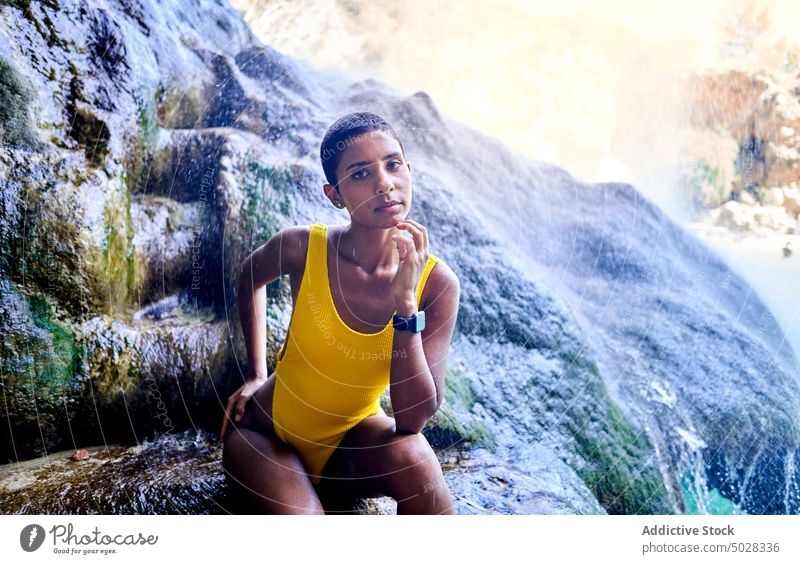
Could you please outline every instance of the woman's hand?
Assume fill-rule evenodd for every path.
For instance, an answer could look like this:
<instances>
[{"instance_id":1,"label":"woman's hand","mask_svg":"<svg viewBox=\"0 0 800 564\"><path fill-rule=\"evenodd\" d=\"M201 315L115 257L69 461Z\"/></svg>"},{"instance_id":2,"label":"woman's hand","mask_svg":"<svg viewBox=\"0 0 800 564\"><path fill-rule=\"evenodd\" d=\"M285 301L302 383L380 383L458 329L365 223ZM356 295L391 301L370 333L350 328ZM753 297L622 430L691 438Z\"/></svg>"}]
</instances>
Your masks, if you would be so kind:
<instances>
[{"instance_id":1,"label":"woman's hand","mask_svg":"<svg viewBox=\"0 0 800 564\"><path fill-rule=\"evenodd\" d=\"M397 246L401 261L394 279L391 284L391 289L397 306L397 310L400 315L410 315L416 311L416 294L417 286L429 257L428 244L428 235L426 229L416 221L407 219L397 223L396 227L412 234L413 240L399 234L391 237Z\"/></svg>"},{"instance_id":2,"label":"woman's hand","mask_svg":"<svg viewBox=\"0 0 800 564\"><path fill-rule=\"evenodd\" d=\"M243 415L246 404L253 396L266 382L268 378L266 377L262 378L258 377L247 382L229 397L226 407L220 435L221 442L224 440L231 416L235 417L236 422L240 421Z\"/></svg>"}]
</instances>

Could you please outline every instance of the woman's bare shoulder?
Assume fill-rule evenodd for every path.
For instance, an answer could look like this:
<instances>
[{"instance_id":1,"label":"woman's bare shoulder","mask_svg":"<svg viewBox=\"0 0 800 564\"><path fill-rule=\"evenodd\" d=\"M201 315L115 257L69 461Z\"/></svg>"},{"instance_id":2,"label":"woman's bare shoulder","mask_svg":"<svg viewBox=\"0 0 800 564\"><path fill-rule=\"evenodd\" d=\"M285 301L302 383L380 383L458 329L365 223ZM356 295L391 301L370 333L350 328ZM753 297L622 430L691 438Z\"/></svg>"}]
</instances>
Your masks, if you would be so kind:
<instances>
[{"instance_id":1,"label":"woman's bare shoulder","mask_svg":"<svg viewBox=\"0 0 800 564\"><path fill-rule=\"evenodd\" d=\"M426 282L421 301L423 308L431 302L445 295L453 295L458 296L460 292L460 283L457 275L447 263L440 257L435 266L431 271Z\"/></svg>"},{"instance_id":2,"label":"woman's bare shoulder","mask_svg":"<svg viewBox=\"0 0 800 564\"><path fill-rule=\"evenodd\" d=\"M298 225L285 228L279 232L276 236L280 238L280 242L281 252L285 253L285 262L281 261L294 273L304 271L309 239L310 225Z\"/></svg>"}]
</instances>

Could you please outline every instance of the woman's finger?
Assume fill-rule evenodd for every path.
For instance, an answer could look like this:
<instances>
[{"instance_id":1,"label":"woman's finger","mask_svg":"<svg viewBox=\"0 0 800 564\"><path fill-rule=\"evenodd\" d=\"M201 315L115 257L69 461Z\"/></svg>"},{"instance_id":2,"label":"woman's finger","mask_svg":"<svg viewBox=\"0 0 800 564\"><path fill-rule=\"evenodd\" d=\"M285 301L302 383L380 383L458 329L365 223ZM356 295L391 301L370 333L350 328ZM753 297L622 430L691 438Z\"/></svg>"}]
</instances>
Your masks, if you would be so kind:
<instances>
[{"instance_id":1,"label":"woman's finger","mask_svg":"<svg viewBox=\"0 0 800 564\"><path fill-rule=\"evenodd\" d=\"M244 411L247 403L250 399L251 395L245 396L243 393L240 397L236 407L236 422L240 421L243 416Z\"/></svg>"},{"instance_id":2,"label":"woman's finger","mask_svg":"<svg viewBox=\"0 0 800 564\"><path fill-rule=\"evenodd\" d=\"M422 235L422 239L424 244L424 248L428 248L428 234L426 228L419 223L414 220L408 219L404 220L409 224L415 226L419 231Z\"/></svg>"},{"instance_id":3,"label":"woman's finger","mask_svg":"<svg viewBox=\"0 0 800 564\"><path fill-rule=\"evenodd\" d=\"M423 236L424 244L424 248L427 249L429 245L429 241L427 229L417 221L406 218L405 221L414 225L422 232Z\"/></svg>"},{"instance_id":4,"label":"woman's finger","mask_svg":"<svg viewBox=\"0 0 800 564\"><path fill-rule=\"evenodd\" d=\"M409 252L409 248L413 246L413 242L400 235L394 235L393 239L398 249L399 254L401 261L405 260L405 259Z\"/></svg>"},{"instance_id":5,"label":"woman's finger","mask_svg":"<svg viewBox=\"0 0 800 564\"><path fill-rule=\"evenodd\" d=\"M396 226L401 229L404 229L411 233L413 238L415 249L417 252L421 252L423 250L425 242L423 233L417 226L412 223L407 221L403 221Z\"/></svg>"},{"instance_id":6,"label":"woman's finger","mask_svg":"<svg viewBox=\"0 0 800 564\"><path fill-rule=\"evenodd\" d=\"M235 407L238 400L241 394L241 390L238 390L232 394L227 401L221 430L220 435L221 440L223 440L231 418L234 414Z\"/></svg>"}]
</instances>

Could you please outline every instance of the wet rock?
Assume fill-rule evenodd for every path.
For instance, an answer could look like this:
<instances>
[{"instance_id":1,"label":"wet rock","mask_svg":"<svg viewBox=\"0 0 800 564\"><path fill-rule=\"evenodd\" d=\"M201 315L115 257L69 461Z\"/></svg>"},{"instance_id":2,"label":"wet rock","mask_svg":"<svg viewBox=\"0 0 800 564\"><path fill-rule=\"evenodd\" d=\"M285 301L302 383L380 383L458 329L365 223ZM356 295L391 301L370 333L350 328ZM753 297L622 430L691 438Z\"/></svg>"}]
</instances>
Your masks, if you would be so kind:
<instances>
[{"instance_id":1,"label":"wet rock","mask_svg":"<svg viewBox=\"0 0 800 564\"><path fill-rule=\"evenodd\" d=\"M139 298L142 304L150 304L180 291L191 285L192 259L193 250L200 244L201 232L205 229L207 222L197 202L183 203L162 196L146 195L137 195L132 198L131 215L136 234L133 241L141 261L144 265L139 281Z\"/></svg>"},{"instance_id":2,"label":"wet rock","mask_svg":"<svg viewBox=\"0 0 800 564\"><path fill-rule=\"evenodd\" d=\"M77 101L72 107L70 136L84 148L87 159L96 166L100 166L108 152L108 146L110 138L110 131L104 119L98 115L98 111Z\"/></svg>"},{"instance_id":3,"label":"wet rock","mask_svg":"<svg viewBox=\"0 0 800 564\"><path fill-rule=\"evenodd\" d=\"M0 58L0 144L15 144L36 145L36 140L30 129L30 105L33 97L29 86L25 84L8 61Z\"/></svg>"},{"instance_id":4,"label":"wet rock","mask_svg":"<svg viewBox=\"0 0 800 564\"><path fill-rule=\"evenodd\" d=\"M231 511L230 501L226 499L220 449L207 435L194 433L162 437L153 442L144 441L133 446L110 444L82 449L89 457L77 464L71 461L69 452L56 452L45 458L19 462L2 467L0 482L0 505L4 513L27 514L224 514Z\"/></svg>"},{"instance_id":5,"label":"wet rock","mask_svg":"<svg viewBox=\"0 0 800 564\"><path fill-rule=\"evenodd\" d=\"M260 117L264 115L268 103L263 92L254 81L240 71L232 57L215 53L202 53L215 78L216 92L204 120L207 127L236 127L263 136L267 126Z\"/></svg>"},{"instance_id":6,"label":"wet rock","mask_svg":"<svg viewBox=\"0 0 800 564\"><path fill-rule=\"evenodd\" d=\"M40 455L62 444L66 437L63 430L68 427L68 414L80 401L82 382L80 371L82 348L73 328L56 316L50 300L41 294L24 295L14 283L0 277L0 325L3 329L3 336L0 342L0 369L2 373L3 411L8 422L0 432L0 462Z\"/></svg>"},{"instance_id":7,"label":"wet rock","mask_svg":"<svg viewBox=\"0 0 800 564\"><path fill-rule=\"evenodd\" d=\"M248 76L261 82L266 81L276 83L291 90L300 97L309 100L311 96L311 91L301 70L293 60L285 56L269 46L255 46L236 54L235 61L238 67Z\"/></svg>"}]
</instances>

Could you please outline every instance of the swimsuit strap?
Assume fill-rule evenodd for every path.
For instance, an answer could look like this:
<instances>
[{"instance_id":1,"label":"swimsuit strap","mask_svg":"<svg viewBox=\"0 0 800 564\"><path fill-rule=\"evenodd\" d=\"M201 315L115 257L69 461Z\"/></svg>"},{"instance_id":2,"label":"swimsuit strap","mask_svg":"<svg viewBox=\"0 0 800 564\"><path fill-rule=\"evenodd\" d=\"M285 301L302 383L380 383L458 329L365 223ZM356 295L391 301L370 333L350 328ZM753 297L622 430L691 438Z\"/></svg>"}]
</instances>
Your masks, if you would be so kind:
<instances>
[{"instance_id":1,"label":"swimsuit strap","mask_svg":"<svg viewBox=\"0 0 800 564\"><path fill-rule=\"evenodd\" d=\"M421 309L421 302L422 294L428 278L433 269L440 260L438 257L429 252L429 256L424 269L417 286L416 297L417 305L418 309Z\"/></svg>"},{"instance_id":2,"label":"swimsuit strap","mask_svg":"<svg viewBox=\"0 0 800 564\"><path fill-rule=\"evenodd\" d=\"M309 283L318 295L323 295L330 292L327 275L327 225L322 223L315 223L310 226L307 258L306 263L306 273L309 279Z\"/></svg>"}]
</instances>

